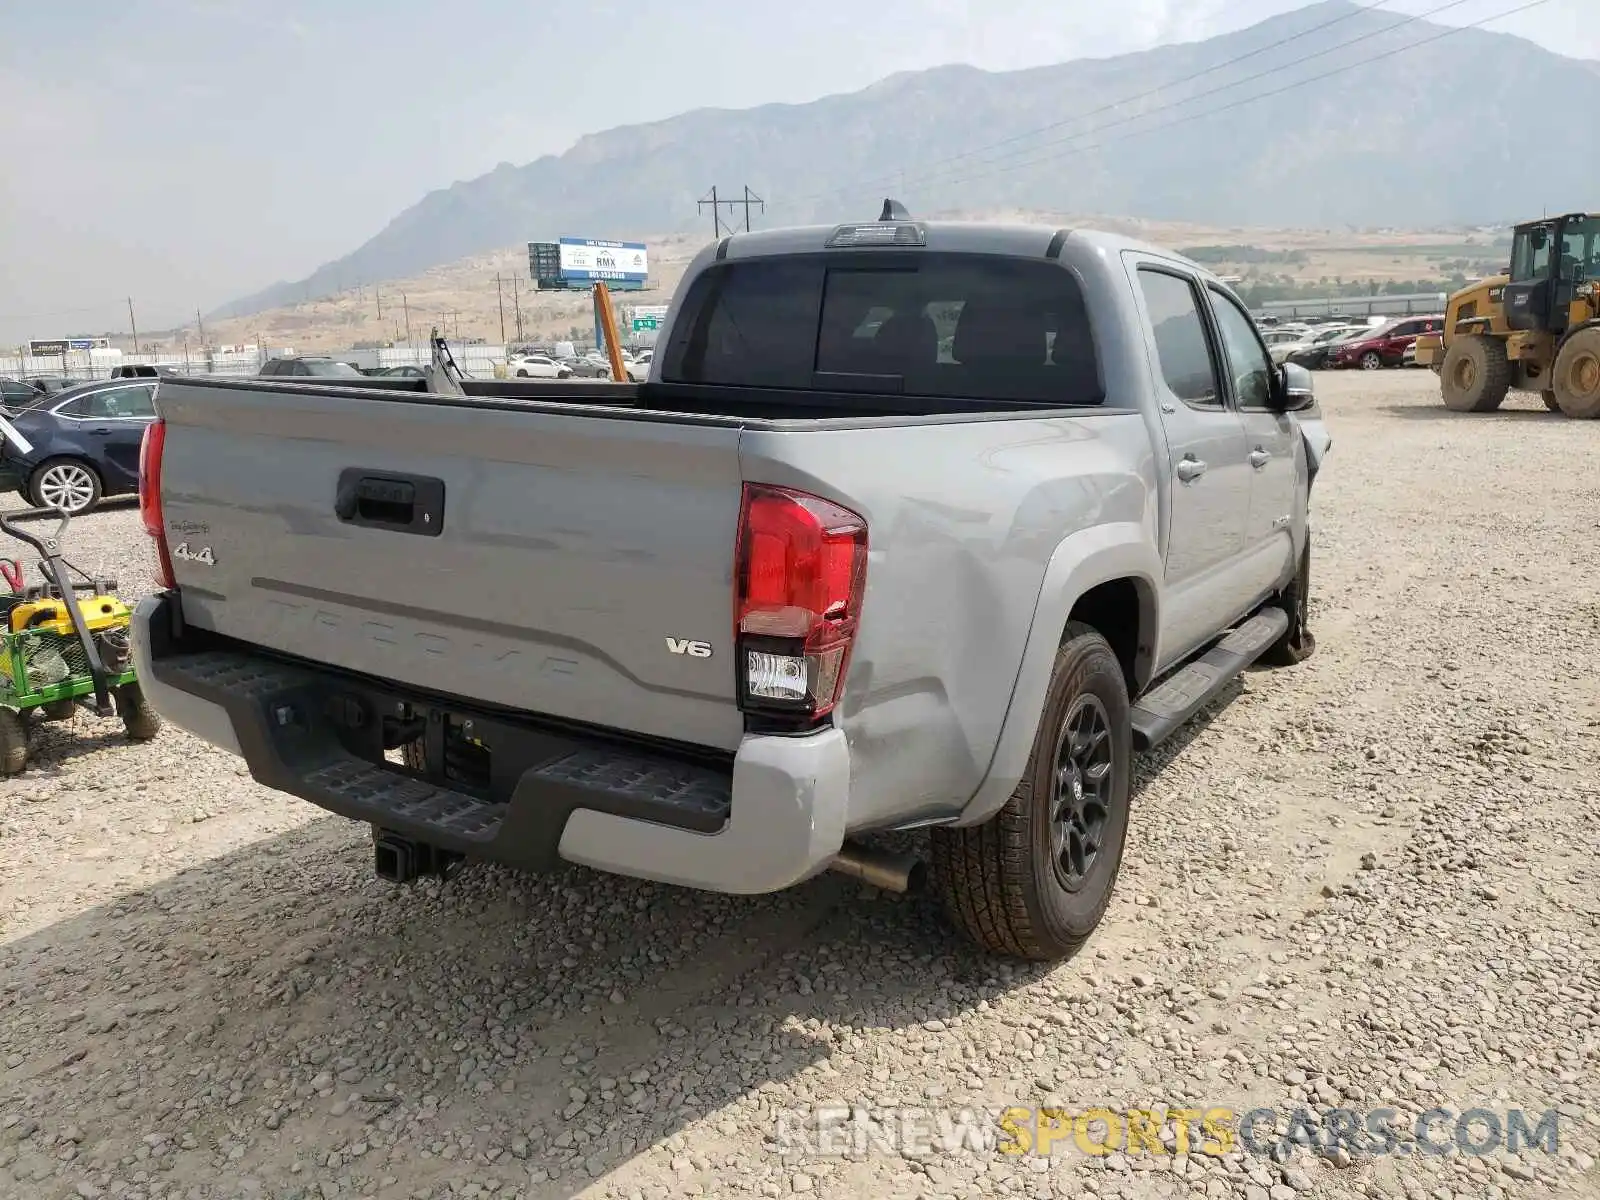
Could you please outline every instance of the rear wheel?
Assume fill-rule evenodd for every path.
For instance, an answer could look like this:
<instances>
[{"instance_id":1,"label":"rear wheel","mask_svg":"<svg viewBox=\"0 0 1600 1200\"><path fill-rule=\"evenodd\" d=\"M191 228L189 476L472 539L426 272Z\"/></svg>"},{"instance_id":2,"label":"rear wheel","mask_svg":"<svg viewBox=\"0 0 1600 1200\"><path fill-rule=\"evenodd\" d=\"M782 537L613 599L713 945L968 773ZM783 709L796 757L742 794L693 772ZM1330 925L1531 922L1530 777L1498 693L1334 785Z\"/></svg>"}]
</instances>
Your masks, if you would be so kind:
<instances>
[{"instance_id":1,"label":"rear wheel","mask_svg":"<svg viewBox=\"0 0 1600 1200\"><path fill-rule=\"evenodd\" d=\"M1480 413L1495 411L1499 408L1510 388L1511 370L1504 343L1498 339L1480 334L1469 334L1455 338L1445 355L1441 373L1441 391L1444 404L1450 411Z\"/></svg>"},{"instance_id":2,"label":"rear wheel","mask_svg":"<svg viewBox=\"0 0 1600 1200\"><path fill-rule=\"evenodd\" d=\"M74 459L59 458L45 461L31 476L29 484L30 498L36 506L61 510L74 515L91 511L98 503L102 494L102 485L98 473L86 463Z\"/></svg>"},{"instance_id":3,"label":"rear wheel","mask_svg":"<svg viewBox=\"0 0 1600 1200\"><path fill-rule=\"evenodd\" d=\"M1056 659L1040 725L1023 779L1002 810L981 826L932 831L933 868L949 917L967 936L989 951L1034 960L1057 960L1077 952L1103 918L1118 874L1128 826L1132 731L1127 687L1120 663L1101 633L1086 625L1072 623Z\"/></svg>"},{"instance_id":4,"label":"rear wheel","mask_svg":"<svg viewBox=\"0 0 1600 1200\"><path fill-rule=\"evenodd\" d=\"M27 725L18 710L0 707L0 775L6 776L19 774L26 768L28 755Z\"/></svg>"},{"instance_id":5,"label":"rear wheel","mask_svg":"<svg viewBox=\"0 0 1600 1200\"><path fill-rule=\"evenodd\" d=\"M1600 327L1589 327L1573 333L1561 347L1554 364L1554 392L1560 411L1568 417L1578 419L1600 419Z\"/></svg>"}]
</instances>

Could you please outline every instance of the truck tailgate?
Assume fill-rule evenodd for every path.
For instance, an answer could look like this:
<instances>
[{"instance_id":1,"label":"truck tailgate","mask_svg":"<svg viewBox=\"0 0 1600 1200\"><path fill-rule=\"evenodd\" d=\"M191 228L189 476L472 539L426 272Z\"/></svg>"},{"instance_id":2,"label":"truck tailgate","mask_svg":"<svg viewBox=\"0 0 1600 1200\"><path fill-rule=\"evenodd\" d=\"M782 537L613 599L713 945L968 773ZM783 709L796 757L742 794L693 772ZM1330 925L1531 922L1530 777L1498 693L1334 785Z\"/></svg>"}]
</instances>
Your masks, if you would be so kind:
<instances>
[{"instance_id":1,"label":"truck tailgate","mask_svg":"<svg viewBox=\"0 0 1600 1200\"><path fill-rule=\"evenodd\" d=\"M702 746L733 749L741 736L731 651L733 555L741 489L737 424L558 411L548 406L446 403L419 395L215 380L163 382L158 403L167 425L162 474L164 512L186 623L258 646L450 696Z\"/></svg>"}]
</instances>

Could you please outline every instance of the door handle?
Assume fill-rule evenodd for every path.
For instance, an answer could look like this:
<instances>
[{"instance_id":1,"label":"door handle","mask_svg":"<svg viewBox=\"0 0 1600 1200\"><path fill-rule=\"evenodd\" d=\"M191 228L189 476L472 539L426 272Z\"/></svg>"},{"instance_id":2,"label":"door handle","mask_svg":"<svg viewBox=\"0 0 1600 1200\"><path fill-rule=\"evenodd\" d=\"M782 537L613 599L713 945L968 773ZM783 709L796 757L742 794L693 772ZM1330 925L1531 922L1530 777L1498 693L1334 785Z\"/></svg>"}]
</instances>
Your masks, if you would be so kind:
<instances>
[{"instance_id":1,"label":"door handle","mask_svg":"<svg viewBox=\"0 0 1600 1200\"><path fill-rule=\"evenodd\" d=\"M96 434L108 434L113 431L108 427L98 426L96 427L92 427L90 431Z\"/></svg>"},{"instance_id":2,"label":"door handle","mask_svg":"<svg viewBox=\"0 0 1600 1200\"><path fill-rule=\"evenodd\" d=\"M1270 453L1259 447L1249 453L1248 458L1250 463L1254 468L1259 469L1263 468L1269 461L1271 457Z\"/></svg>"},{"instance_id":3,"label":"door handle","mask_svg":"<svg viewBox=\"0 0 1600 1200\"><path fill-rule=\"evenodd\" d=\"M1185 456L1176 464L1176 472L1179 479L1184 482L1189 482L1199 478L1207 469L1207 464L1190 456Z\"/></svg>"}]
</instances>

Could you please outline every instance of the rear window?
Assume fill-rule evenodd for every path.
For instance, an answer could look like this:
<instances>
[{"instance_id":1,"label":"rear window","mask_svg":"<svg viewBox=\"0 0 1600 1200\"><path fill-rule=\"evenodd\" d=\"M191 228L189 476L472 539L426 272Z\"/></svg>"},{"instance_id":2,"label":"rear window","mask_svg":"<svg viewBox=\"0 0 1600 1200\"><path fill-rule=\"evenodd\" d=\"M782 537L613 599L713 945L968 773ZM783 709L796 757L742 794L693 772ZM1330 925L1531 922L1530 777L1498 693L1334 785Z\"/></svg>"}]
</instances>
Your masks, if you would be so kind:
<instances>
[{"instance_id":1,"label":"rear window","mask_svg":"<svg viewBox=\"0 0 1600 1200\"><path fill-rule=\"evenodd\" d=\"M1104 396L1083 296L1073 275L1053 263L959 254L906 255L870 253L827 257L775 258L714 266L696 281L684 304L685 317L664 355L662 378L665 382L822 391L855 391L1063 405L1100 404Z\"/></svg>"}]
</instances>

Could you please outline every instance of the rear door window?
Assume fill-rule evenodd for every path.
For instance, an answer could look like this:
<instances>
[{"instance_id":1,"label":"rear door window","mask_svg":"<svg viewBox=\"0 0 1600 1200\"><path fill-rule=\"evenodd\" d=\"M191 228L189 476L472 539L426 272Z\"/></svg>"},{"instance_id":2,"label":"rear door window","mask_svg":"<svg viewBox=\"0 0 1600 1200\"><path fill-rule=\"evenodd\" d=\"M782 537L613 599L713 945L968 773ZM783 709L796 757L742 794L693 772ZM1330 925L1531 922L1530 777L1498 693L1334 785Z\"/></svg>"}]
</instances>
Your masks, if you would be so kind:
<instances>
[{"instance_id":1,"label":"rear door window","mask_svg":"<svg viewBox=\"0 0 1600 1200\"><path fill-rule=\"evenodd\" d=\"M1194 407L1221 408L1224 404L1211 344L1193 284L1188 280L1166 271L1140 267L1137 276L1147 309L1160 369L1165 383L1175 396Z\"/></svg>"},{"instance_id":2,"label":"rear door window","mask_svg":"<svg viewBox=\"0 0 1600 1200\"><path fill-rule=\"evenodd\" d=\"M866 254L768 259L715 266L697 281L685 301L685 317L664 356L662 377L666 382L824 391L855 391L1061 405L1101 404L1103 397L1093 339L1081 290L1071 273L1052 263L962 254Z\"/></svg>"}]
</instances>

